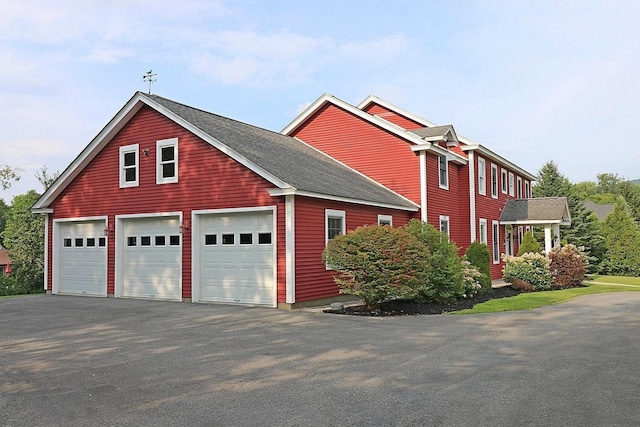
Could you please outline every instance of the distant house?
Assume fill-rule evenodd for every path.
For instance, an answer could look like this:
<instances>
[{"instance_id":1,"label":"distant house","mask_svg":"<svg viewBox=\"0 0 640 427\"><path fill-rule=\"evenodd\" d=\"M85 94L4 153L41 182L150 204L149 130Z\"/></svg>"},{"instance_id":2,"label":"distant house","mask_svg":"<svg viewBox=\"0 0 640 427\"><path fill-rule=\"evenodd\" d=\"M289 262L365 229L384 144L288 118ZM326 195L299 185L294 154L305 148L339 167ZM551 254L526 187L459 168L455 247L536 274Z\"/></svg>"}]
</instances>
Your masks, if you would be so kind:
<instances>
[{"instance_id":1,"label":"distant house","mask_svg":"<svg viewBox=\"0 0 640 427\"><path fill-rule=\"evenodd\" d=\"M584 207L588 210L593 212L600 221L604 221L609 214L612 213L616 205L612 203L600 204L588 200L583 203Z\"/></svg>"},{"instance_id":2,"label":"distant house","mask_svg":"<svg viewBox=\"0 0 640 427\"><path fill-rule=\"evenodd\" d=\"M502 254L515 254L526 224L500 221L501 212L509 200L530 198L534 175L487 148L458 135L452 125L439 126L372 96L355 107L330 95L323 95L279 134L157 96L138 92L129 100L32 207L32 211L46 215L45 289L53 293L206 302L249 304L286 308L327 301L340 296L332 271L322 262L321 254L329 239L365 224L403 225L413 218L429 222L449 236L463 250L476 239L488 245L492 253L492 278L502 275Z\"/></svg>"},{"instance_id":3,"label":"distant house","mask_svg":"<svg viewBox=\"0 0 640 427\"><path fill-rule=\"evenodd\" d=\"M11 260L8 253L8 250L0 246L0 277L1 277L5 276L11 272Z\"/></svg>"}]
</instances>

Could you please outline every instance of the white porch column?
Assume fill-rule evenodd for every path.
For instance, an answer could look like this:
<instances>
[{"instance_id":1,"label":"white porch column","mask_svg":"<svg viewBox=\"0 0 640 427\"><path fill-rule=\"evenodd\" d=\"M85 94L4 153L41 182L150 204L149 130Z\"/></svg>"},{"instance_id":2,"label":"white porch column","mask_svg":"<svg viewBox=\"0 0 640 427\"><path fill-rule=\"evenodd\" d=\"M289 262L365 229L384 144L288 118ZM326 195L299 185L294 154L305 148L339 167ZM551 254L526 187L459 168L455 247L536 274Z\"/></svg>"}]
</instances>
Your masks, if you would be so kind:
<instances>
[{"instance_id":1,"label":"white porch column","mask_svg":"<svg viewBox=\"0 0 640 427\"><path fill-rule=\"evenodd\" d=\"M560 244L560 226L559 224L555 224L553 227L554 238L553 239L553 247L559 246Z\"/></svg>"},{"instance_id":2,"label":"white porch column","mask_svg":"<svg viewBox=\"0 0 640 427\"><path fill-rule=\"evenodd\" d=\"M549 224L545 224L544 226L545 246L545 253L548 255L552 248L552 244L551 225Z\"/></svg>"},{"instance_id":3,"label":"white porch column","mask_svg":"<svg viewBox=\"0 0 640 427\"><path fill-rule=\"evenodd\" d=\"M419 152L420 170L420 185L421 207L421 219L424 223L428 221L427 212L427 186L426 151L423 150Z\"/></svg>"}]
</instances>

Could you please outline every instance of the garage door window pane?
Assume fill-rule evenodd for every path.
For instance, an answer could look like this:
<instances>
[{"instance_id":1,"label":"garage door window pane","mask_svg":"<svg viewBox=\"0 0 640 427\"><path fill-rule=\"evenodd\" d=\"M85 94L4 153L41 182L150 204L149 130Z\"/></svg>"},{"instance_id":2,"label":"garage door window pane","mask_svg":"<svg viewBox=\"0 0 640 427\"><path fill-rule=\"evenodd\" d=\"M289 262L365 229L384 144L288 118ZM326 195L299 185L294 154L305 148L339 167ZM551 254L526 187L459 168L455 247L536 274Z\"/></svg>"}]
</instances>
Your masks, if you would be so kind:
<instances>
[{"instance_id":1,"label":"garage door window pane","mask_svg":"<svg viewBox=\"0 0 640 427\"><path fill-rule=\"evenodd\" d=\"M178 235L171 235L170 238L170 244L171 246L175 246L180 245L180 236Z\"/></svg>"},{"instance_id":2,"label":"garage door window pane","mask_svg":"<svg viewBox=\"0 0 640 427\"><path fill-rule=\"evenodd\" d=\"M241 233L240 236L240 244L247 245L248 245L252 244L253 240L253 236L252 233Z\"/></svg>"},{"instance_id":3,"label":"garage door window pane","mask_svg":"<svg viewBox=\"0 0 640 427\"><path fill-rule=\"evenodd\" d=\"M166 239L164 235L157 235L159 236L155 236L155 245L158 246L165 246L166 244Z\"/></svg>"},{"instance_id":4,"label":"garage door window pane","mask_svg":"<svg viewBox=\"0 0 640 427\"><path fill-rule=\"evenodd\" d=\"M99 248L100 247L105 247L106 243L106 238L104 237L100 237L98 241Z\"/></svg>"},{"instance_id":5,"label":"garage door window pane","mask_svg":"<svg viewBox=\"0 0 640 427\"><path fill-rule=\"evenodd\" d=\"M259 240L258 243L261 244L271 244L272 240L271 239L271 233L259 233L258 238L259 236Z\"/></svg>"},{"instance_id":6,"label":"garage door window pane","mask_svg":"<svg viewBox=\"0 0 640 427\"><path fill-rule=\"evenodd\" d=\"M70 238L65 238L63 243L64 247L71 247L72 245L72 239Z\"/></svg>"},{"instance_id":7,"label":"garage door window pane","mask_svg":"<svg viewBox=\"0 0 640 427\"><path fill-rule=\"evenodd\" d=\"M96 245L96 239L94 238L87 238L87 247L95 247Z\"/></svg>"},{"instance_id":8,"label":"garage door window pane","mask_svg":"<svg viewBox=\"0 0 640 427\"><path fill-rule=\"evenodd\" d=\"M205 236L205 245L216 245L217 243L217 235L215 234L208 234L206 235Z\"/></svg>"},{"instance_id":9,"label":"garage door window pane","mask_svg":"<svg viewBox=\"0 0 640 427\"><path fill-rule=\"evenodd\" d=\"M151 246L151 237L149 236L142 236L141 239L141 246Z\"/></svg>"},{"instance_id":10,"label":"garage door window pane","mask_svg":"<svg viewBox=\"0 0 640 427\"><path fill-rule=\"evenodd\" d=\"M233 245L234 243L234 234L223 234L222 237L222 244L225 245Z\"/></svg>"},{"instance_id":11,"label":"garage door window pane","mask_svg":"<svg viewBox=\"0 0 640 427\"><path fill-rule=\"evenodd\" d=\"M127 239L127 245L131 247L136 246L137 246L137 240L136 236L129 236Z\"/></svg>"},{"instance_id":12,"label":"garage door window pane","mask_svg":"<svg viewBox=\"0 0 640 427\"><path fill-rule=\"evenodd\" d=\"M78 247L83 247L83 239L81 238L76 238L75 241L75 246Z\"/></svg>"}]
</instances>

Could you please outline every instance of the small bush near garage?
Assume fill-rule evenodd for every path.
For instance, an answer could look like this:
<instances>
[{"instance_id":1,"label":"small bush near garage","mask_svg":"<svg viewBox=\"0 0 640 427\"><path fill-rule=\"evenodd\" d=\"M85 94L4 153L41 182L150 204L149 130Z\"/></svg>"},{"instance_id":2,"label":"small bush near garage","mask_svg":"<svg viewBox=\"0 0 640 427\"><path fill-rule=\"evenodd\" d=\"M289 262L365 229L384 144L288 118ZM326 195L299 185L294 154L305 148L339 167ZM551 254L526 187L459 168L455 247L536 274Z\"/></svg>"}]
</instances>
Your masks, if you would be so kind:
<instances>
[{"instance_id":1,"label":"small bush near garage","mask_svg":"<svg viewBox=\"0 0 640 427\"><path fill-rule=\"evenodd\" d=\"M431 225L418 220L412 220L403 228L409 233L417 238L427 249L431 255L427 272L427 280L424 287L420 290L417 301L425 303L450 303L465 296L465 289L462 260L457 254L458 249L445 233L441 232Z\"/></svg>"},{"instance_id":2,"label":"small bush near garage","mask_svg":"<svg viewBox=\"0 0 640 427\"><path fill-rule=\"evenodd\" d=\"M553 280L554 285L561 288L579 286L584 278L588 265L588 258L581 249L571 243L563 246L557 246L552 249L549 254L551 276Z\"/></svg>"},{"instance_id":3,"label":"small bush near garage","mask_svg":"<svg viewBox=\"0 0 640 427\"><path fill-rule=\"evenodd\" d=\"M507 256L504 257L505 265L503 269L503 274L504 280L511 283L514 288L524 290L531 290L536 291L547 290L551 288L552 280L549 259L544 255L537 253L526 253L519 257Z\"/></svg>"},{"instance_id":4,"label":"small bush near garage","mask_svg":"<svg viewBox=\"0 0 640 427\"><path fill-rule=\"evenodd\" d=\"M478 280L481 286L480 292L487 292L491 290L492 283L490 269L491 255L488 246L477 241L474 241L467 249L465 253L466 260L480 272L480 276Z\"/></svg>"},{"instance_id":5,"label":"small bush near garage","mask_svg":"<svg viewBox=\"0 0 640 427\"><path fill-rule=\"evenodd\" d=\"M9 275L0 277L0 296L8 296L30 294L43 293L42 284L37 285L32 283L30 285L27 281L21 280L16 274L11 274Z\"/></svg>"},{"instance_id":6,"label":"small bush near garage","mask_svg":"<svg viewBox=\"0 0 640 427\"><path fill-rule=\"evenodd\" d=\"M431 257L427 248L417 239L403 229L385 226L371 225L360 227L330 240L323 253L323 261L335 271L334 279L340 288L341 293L357 296L363 299L366 305L372 307L392 299L414 299L418 297L428 280L427 272L429 269Z\"/></svg>"},{"instance_id":7,"label":"small bush near garage","mask_svg":"<svg viewBox=\"0 0 640 427\"><path fill-rule=\"evenodd\" d=\"M523 240L519 248L517 255L521 256L526 253L539 253L543 250L540 245L531 232L526 232L523 237Z\"/></svg>"}]
</instances>

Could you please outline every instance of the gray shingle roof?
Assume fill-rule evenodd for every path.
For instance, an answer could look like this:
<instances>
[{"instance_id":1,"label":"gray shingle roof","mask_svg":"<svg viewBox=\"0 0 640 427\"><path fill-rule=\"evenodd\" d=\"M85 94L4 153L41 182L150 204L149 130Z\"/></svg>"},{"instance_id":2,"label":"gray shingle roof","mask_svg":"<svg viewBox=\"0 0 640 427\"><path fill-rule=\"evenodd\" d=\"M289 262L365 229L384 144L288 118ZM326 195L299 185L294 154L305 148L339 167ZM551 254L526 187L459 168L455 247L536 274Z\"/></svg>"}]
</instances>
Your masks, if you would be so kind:
<instances>
[{"instance_id":1,"label":"gray shingle roof","mask_svg":"<svg viewBox=\"0 0 640 427\"><path fill-rule=\"evenodd\" d=\"M544 222L551 223L570 223L571 220L568 208L566 197L547 197L545 198L519 199L507 201L500 217L500 222L508 224L518 223L525 224L528 222L535 223L540 223Z\"/></svg>"},{"instance_id":2,"label":"gray shingle roof","mask_svg":"<svg viewBox=\"0 0 640 427\"><path fill-rule=\"evenodd\" d=\"M294 138L185 105L156 95L143 94L202 131L274 176L299 190L339 197L389 205L401 206L412 210L416 210L416 205L410 201L376 182L362 175L323 153Z\"/></svg>"},{"instance_id":3,"label":"gray shingle roof","mask_svg":"<svg viewBox=\"0 0 640 427\"><path fill-rule=\"evenodd\" d=\"M609 214L613 212L615 205L613 204L598 204L591 201L585 201L583 204L586 209L592 211L600 221L604 221Z\"/></svg>"},{"instance_id":4,"label":"gray shingle roof","mask_svg":"<svg viewBox=\"0 0 640 427\"><path fill-rule=\"evenodd\" d=\"M413 129L409 131L415 134L422 138L437 137L444 136L448 131L452 130L452 125L442 125L444 126L426 127L421 128L417 129Z\"/></svg>"}]
</instances>

